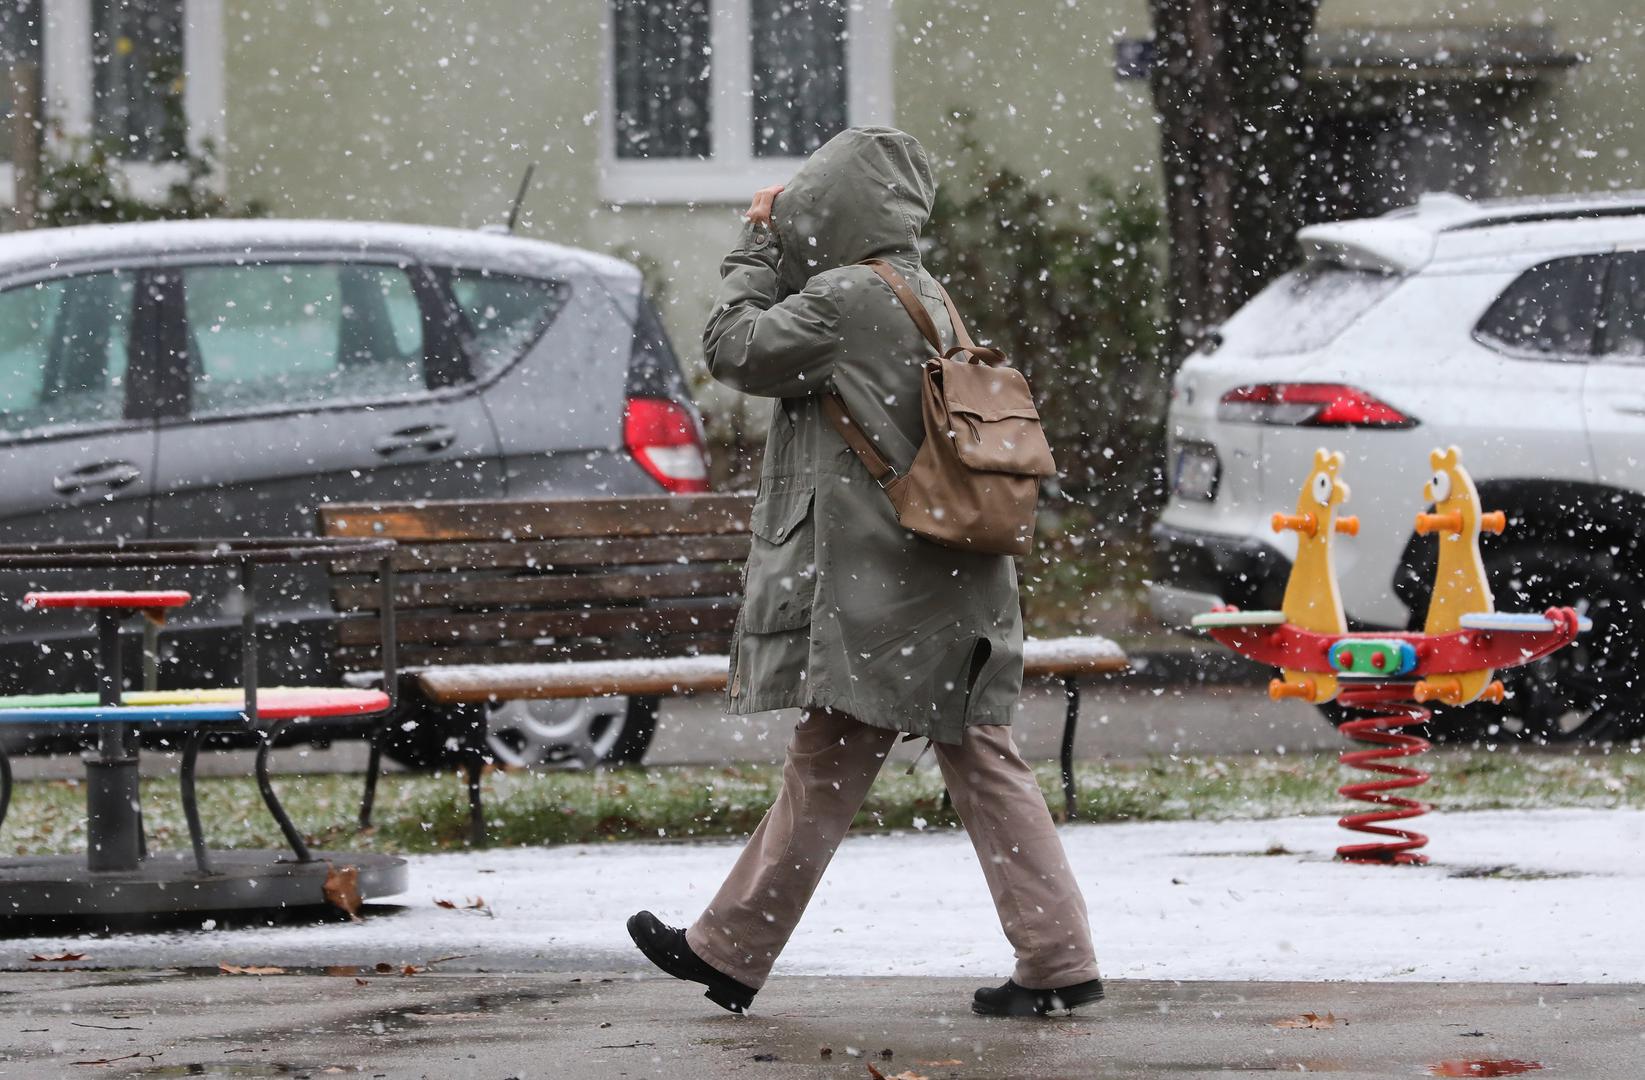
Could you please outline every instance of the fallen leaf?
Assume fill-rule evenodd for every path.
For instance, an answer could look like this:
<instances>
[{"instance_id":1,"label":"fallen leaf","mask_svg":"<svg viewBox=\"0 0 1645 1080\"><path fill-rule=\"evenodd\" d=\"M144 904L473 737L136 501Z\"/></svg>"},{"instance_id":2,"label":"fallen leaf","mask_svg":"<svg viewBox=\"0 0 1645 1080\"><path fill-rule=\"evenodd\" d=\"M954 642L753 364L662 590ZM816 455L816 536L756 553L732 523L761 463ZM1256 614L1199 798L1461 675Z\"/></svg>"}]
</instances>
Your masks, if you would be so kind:
<instances>
[{"instance_id":1,"label":"fallen leaf","mask_svg":"<svg viewBox=\"0 0 1645 1080\"><path fill-rule=\"evenodd\" d=\"M220 973L228 975L251 975L258 976L284 974L285 968L274 966L243 966L220 963L218 967Z\"/></svg>"},{"instance_id":2,"label":"fallen leaf","mask_svg":"<svg viewBox=\"0 0 1645 1080\"><path fill-rule=\"evenodd\" d=\"M362 921L358 913L363 901L359 888L359 869L355 866L344 866L340 870L327 863L327 874L322 886L322 895L327 902L343 911L355 922Z\"/></svg>"},{"instance_id":3,"label":"fallen leaf","mask_svg":"<svg viewBox=\"0 0 1645 1080\"><path fill-rule=\"evenodd\" d=\"M85 959L86 954L65 952L55 956L46 956L37 954L29 956L28 963L63 963L79 961Z\"/></svg>"},{"instance_id":4,"label":"fallen leaf","mask_svg":"<svg viewBox=\"0 0 1645 1080\"><path fill-rule=\"evenodd\" d=\"M356 977L354 981L356 985L361 987L369 985L369 981L363 978Z\"/></svg>"},{"instance_id":5,"label":"fallen leaf","mask_svg":"<svg viewBox=\"0 0 1645 1080\"><path fill-rule=\"evenodd\" d=\"M400 969L400 975L404 977L414 976L421 973L427 969L413 964L405 964Z\"/></svg>"},{"instance_id":6,"label":"fallen leaf","mask_svg":"<svg viewBox=\"0 0 1645 1080\"><path fill-rule=\"evenodd\" d=\"M359 968L355 965L334 965L328 966L324 969L326 975L340 977L349 977L357 975Z\"/></svg>"},{"instance_id":7,"label":"fallen leaf","mask_svg":"<svg viewBox=\"0 0 1645 1080\"><path fill-rule=\"evenodd\" d=\"M444 899L434 899L435 905L441 908L449 910L456 910L457 906L454 902Z\"/></svg>"},{"instance_id":8,"label":"fallen leaf","mask_svg":"<svg viewBox=\"0 0 1645 1080\"><path fill-rule=\"evenodd\" d=\"M381 962L374 965L374 970L380 974L391 974L396 970L394 965L385 962Z\"/></svg>"},{"instance_id":9,"label":"fallen leaf","mask_svg":"<svg viewBox=\"0 0 1645 1080\"><path fill-rule=\"evenodd\" d=\"M1298 1017L1284 1019L1275 1022L1271 1025L1276 1028L1315 1029L1327 1029L1335 1026L1338 1020L1329 1012L1323 1016L1310 1012L1302 1014Z\"/></svg>"},{"instance_id":10,"label":"fallen leaf","mask_svg":"<svg viewBox=\"0 0 1645 1080\"><path fill-rule=\"evenodd\" d=\"M883 1073L870 1062L865 1062L869 1073L872 1080L930 1080L925 1075L916 1073L911 1070L906 1070L900 1073L889 1076Z\"/></svg>"},{"instance_id":11,"label":"fallen leaf","mask_svg":"<svg viewBox=\"0 0 1645 1080\"><path fill-rule=\"evenodd\" d=\"M830 1059L832 1055L832 1048L824 1046L819 1048L819 1056L823 1059Z\"/></svg>"}]
</instances>

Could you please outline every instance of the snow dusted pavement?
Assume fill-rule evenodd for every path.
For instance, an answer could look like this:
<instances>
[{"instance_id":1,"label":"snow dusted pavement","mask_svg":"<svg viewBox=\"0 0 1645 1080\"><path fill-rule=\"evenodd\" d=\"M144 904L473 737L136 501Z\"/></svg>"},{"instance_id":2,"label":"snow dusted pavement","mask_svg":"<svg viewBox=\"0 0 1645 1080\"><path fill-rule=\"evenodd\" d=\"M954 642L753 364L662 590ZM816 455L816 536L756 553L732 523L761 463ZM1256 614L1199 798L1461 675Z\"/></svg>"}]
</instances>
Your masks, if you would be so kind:
<instances>
[{"instance_id":1,"label":"snow dusted pavement","mask_svg":"<svg viewBox=\"0 0 1645 1080\"><path fill-rule=\"evenodd\" d=\"M1645 811L1556 810L1431 815L1423 820L1436 864L1422 869L1336 864L1330 854L1347 836L1331 819L1067 826L1062 833L1086 893L1106 978L1170 980L1645 982L1645 938L1636 925L1645 889ZM32 953L84 952L89 966L150 967L271 964L289 967L436 961L439 971L623 971L637 968L622 920L644 906L678 924L701 909L737 852L731 843L624 844L419 856L411 861L412 890L359 923L84 937L9 939L0 946L0 967L21 968ZM781 975L1003 976L1012 960L965 835L946 832L848 838L777 970ZM463 908L480 897L485 910Z\"/></svg>"}]
</instances>

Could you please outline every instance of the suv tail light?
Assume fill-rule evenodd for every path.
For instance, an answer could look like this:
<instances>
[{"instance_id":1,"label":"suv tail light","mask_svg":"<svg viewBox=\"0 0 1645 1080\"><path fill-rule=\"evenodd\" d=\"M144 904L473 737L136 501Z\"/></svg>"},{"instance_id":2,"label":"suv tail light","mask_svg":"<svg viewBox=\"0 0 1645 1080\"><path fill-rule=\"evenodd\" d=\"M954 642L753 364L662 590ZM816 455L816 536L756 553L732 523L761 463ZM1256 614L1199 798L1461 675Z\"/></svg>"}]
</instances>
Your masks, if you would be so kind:
<instances>
[{"instance_id":1,"label":"suv tail light","mask_svg":"<svg viewBox=\"0 0 1645 1080\"><path fill-rule=\"evenodd\" d=\"M689 400L687 389L669 339L651 302L642 295L639 299L626 383L626 402L623 419L623 443L643 470L671 494L709 491L705 438L700 418Z\"/></svg>"},{"instance_id":2,"label":"suv tail light","mask_svg":"<svg viewBox=\"0 0 1645 1080\"><path fill-rule=\"evenodd\" d=\"M668 491L675 493L707 492L708 482L703 431L694 411L679 402L654 398L634 397L627 400L623 421L624 443L641 467Z\"/></svg>"},{"instance_id":3,"label":"suv tail light","mask_svg":"<svg viewBox=\"0 0 1645 1080\"><path fill-rule=\"evenodd\" d=\"M1285 426L1356 428L1409 428L1417 425L1417 420L1367 392L1349 385L1329 383L1268 383L1240 386L1225 393L1220 400L1217 412L1218 420Z\"/></svg>"}]
</instances>

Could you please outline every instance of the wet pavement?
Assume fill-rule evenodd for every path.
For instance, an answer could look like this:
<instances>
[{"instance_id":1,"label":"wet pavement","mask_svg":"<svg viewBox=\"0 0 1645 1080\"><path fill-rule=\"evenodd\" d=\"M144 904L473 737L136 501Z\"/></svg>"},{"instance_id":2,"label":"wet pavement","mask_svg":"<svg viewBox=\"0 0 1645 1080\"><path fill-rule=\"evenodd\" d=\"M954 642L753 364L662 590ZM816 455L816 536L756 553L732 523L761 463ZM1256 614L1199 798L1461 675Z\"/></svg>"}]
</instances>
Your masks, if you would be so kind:
<instances>
[{"instance_id":1,"label":"wet pavement","mask_svg":"<svg viewBox=\"0 0 1645 1080\"><path fill-rule=\"evenodd\" d=\"M723 1013L682 984L649 976L592 972L557 975L406 975L348 968L330 974L232 975L213 973L30 972L0 977L0 1077L228 1077L519 1078L696 1078L903 1077L1041 1080L1055 1078L1200 1077L1318 1071L1347 1078L1515 1075L1636 1080L1645 1054L1645 986L1115 982L1105 1003L1046 1020L1008 1020L973 1016L967 1007L975 979L775 978L746 1018Z\"/></svg>"}]
</instances>

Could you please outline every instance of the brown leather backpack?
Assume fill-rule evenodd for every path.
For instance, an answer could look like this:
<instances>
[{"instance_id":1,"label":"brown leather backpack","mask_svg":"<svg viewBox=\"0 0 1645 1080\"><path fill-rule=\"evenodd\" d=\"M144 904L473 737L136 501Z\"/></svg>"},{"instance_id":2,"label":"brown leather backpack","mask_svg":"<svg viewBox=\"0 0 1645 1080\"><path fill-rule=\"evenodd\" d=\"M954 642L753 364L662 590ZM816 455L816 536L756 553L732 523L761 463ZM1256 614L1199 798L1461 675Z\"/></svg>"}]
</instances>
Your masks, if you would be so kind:
<instances>
[{"instance_id":1,"label":"brown leather backpack","mask_svg":"<svg viewBox=\"0 0 1645 1080\"><path fill-rule=\"evenodd\" d=\"M958 344L944 352L936 325L904 278L884 261L864 262L885 281L937 354L923 363L922 406L925 436L908 471L900 476L853 420L842 398L832 390L821 401L825 414L890 499L899 523L914 533L942 545L980 553L1024 555L1031 549L1040 477L1055 475L1055 464L1026 380L997 349L978 346L971 338L947 291L939 285Z\"/></svg>"}]
</instances>

